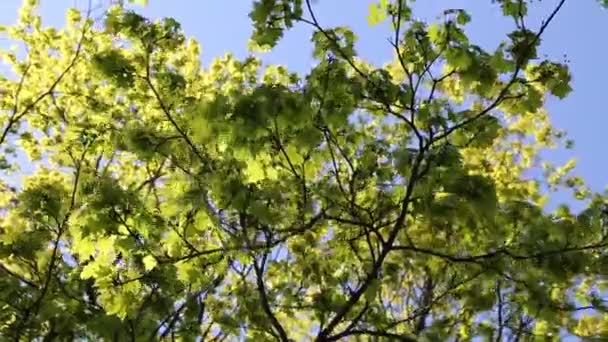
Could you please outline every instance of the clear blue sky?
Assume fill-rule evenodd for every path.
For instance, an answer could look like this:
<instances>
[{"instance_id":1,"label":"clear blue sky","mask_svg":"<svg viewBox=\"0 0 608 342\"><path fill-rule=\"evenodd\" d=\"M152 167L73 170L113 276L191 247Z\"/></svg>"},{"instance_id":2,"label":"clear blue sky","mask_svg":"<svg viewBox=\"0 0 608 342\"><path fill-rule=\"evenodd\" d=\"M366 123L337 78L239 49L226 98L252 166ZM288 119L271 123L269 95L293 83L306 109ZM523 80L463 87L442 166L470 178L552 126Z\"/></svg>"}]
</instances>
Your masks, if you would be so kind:
<instances>
[{"instance_id":1,"label":"clear blue sky","mask_svg":"<svg viewBox=\"0 0 608 342\"><path fill-rule=\"evenodd\" d=\"M574 151L563 151L551 152L547 155L551 160L564 161L570 156L577 156L579 160L578 172L585 177L594 190L602 191L608 183L608 159L604 153L608 143L608 135L605 131L608 121L604 83L608 78L608 67L604 64L608 59L608 47L603 36L608 30L608 11L603 10L595 0L569 0L545 35L542 52L559 60L566 53L571 61L574 92L565 100L550 99L548 106L556 126L567 130L576 143ZM147 15L153 17L171 16L180 21L187 34L195 37L202 44L203 60L206 64L214 57L230 51L239 56L246 55L246 44L250 31L250 22L247 16L252 0L150 0L150 6L143 11ZM353 27L360 37L359 52L369 60L379 64L389 59L391 55L391 49L386 39L390 33L380 27L371 28L367 26L366 16L369 0L320 0L316 6L319 19L325 26L343 24ZM473 20L468 30L473 40L485 47L493 47L513 26L512 22L501 17L499 8L488 0L420 0L417 5L419 17L433 19L447 6L470 9ZM288 34L275 51L265 57L268 62L284 64L296 71L305 71L311 65L309 37L310 29L299 27ZM87 0L41 0L44 23L48 25L63 25L64 11L67 7L75 5L84 9ZM536 28L558 0L545 0L534 4L527 25ZM21 0L0 0L0 24L12 23ZM0 47L6 47L6 42L0 41Z\"/></svg>"}]
</instances>

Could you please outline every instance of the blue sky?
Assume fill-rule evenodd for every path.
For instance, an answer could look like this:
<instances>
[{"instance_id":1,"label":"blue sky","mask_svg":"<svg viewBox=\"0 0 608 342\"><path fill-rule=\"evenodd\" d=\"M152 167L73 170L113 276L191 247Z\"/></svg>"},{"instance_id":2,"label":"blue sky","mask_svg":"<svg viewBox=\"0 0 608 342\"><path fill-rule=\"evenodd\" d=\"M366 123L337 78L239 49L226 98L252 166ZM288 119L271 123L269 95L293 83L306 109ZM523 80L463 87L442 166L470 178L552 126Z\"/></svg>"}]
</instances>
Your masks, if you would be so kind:
<instances>
[{"instance_id":1,"label":"blue sky","mask_svg":"<svg viewBox=\"0 0 608 342\"><path fill-rule=\"evenodd\" d=\"M557 127L566 129L576 143L574 151L551 151L545 155L553 161L564 161L574 155L579 161L577 170L594 190L601 191L608 185L608 161L603 152L608 143L608 135L603 135L608 120L603 83L608 77L608 68L603 64L608 58L608 45L604 43L602 33L608 32L608 11L604 11L595 0L569 0L545 35L542 52L558 60L567 53L573 75L573 93L564 100L550 99L548 105L553 121ZM241 57L246 55L246 45L250 30L250 21L247 15L251 5L251 0L228 1L224 0L150 0L150 5L142 12L151 17L171 16L180 21L187 34L196 38L202 45L202 59L206 64L213 58L229 51ZM360 54L377 65L391 58L391 48L387 41L390 32L381 27L368 27L366 17L369 0L319 0L316 6L319 19L324 26L339 25L350 25L360 36L358 47ZM470 9L473 20L469 27L469 33L473 40L484 47L493 48L513 26L513 22L501 17L499 8L488 0L418 0L416 16L432 20L447 6ZM311 65L309 37L311 31L305 27L298 27L289 33L274 51L265 57L268 62L284 64L294 71L305 72ZM44 24L63 26L64 10L71 6L85 7L87 0L41 0ZM543 0L533 4L527 26L537 28L558 0ZM0 24L12 23L21 0L0 0ZM6 47L6 41L0 41L0 47Z\"/></svg>"}]
</instances>

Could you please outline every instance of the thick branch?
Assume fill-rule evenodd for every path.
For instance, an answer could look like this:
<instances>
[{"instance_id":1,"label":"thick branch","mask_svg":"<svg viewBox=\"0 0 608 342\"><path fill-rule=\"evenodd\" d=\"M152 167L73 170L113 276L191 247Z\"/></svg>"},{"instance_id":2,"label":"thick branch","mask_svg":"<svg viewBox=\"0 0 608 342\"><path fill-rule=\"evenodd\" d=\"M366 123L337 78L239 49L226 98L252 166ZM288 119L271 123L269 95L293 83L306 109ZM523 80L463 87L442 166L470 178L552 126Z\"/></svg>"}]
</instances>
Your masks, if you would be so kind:
<instances>
[{"instance_id":1,"label":"thick branch","mask_svg":"<svg viewBox=\"0 0 608 342\"><path fill-rule=\"evenodd\" d=\"M278 336L282 342L289 342L288 336L285 330L272 311L268 298L267 292L265 286L263 276L264 278L264 270L267 257L267 254L264 254L261 263L258 265L257 261L254 261L254 267L256 278L256 284L258 292L260 296L260 300L263 310L266 315L270 320L272 326L278 335Z\"/></svg>"}]
</instances>

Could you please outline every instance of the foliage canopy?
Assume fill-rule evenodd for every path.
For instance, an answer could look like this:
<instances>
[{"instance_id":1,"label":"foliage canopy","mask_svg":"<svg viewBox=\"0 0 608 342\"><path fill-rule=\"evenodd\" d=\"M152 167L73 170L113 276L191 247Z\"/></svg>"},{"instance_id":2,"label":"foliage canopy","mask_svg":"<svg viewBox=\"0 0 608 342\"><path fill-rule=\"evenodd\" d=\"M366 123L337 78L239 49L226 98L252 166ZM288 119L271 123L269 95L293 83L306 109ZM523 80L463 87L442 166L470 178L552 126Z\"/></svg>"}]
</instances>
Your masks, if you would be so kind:
<instances>
[{"instance_id":1,"label":"foliage canopy","mask_svg":"<svg viewBox=\"0 0 608 342\"><path fill-rule=\"evenodd\" d=\"M537 56L543 35L566 1L559 1L541 24L527 21L527 0L496 0L502 14L514 18L514 29L494 51L487 51L468 39L464 29L471 16L462 9L446 9L442 19L432 23L416 20L413 0L382 0L370 6L369 24L392 25L394 58L378 68L356 54L356 34L347 27L323 27L308 0L257 0L252 6L253 44L270 50L292 25L312 25L315 66L302 76L281 65L264 66L254 54L242 60L227 54L202 67L198 42L186 37L178 22L170 18L153 21L119 4L107 9L102 20L70 8L64 28L42 27L36 0L26 0L15 25L2 28L5 35L25 47L25 53L7 48L0 52L12 69L0 78L1 164L4 171L0 195L0 336L4 340L89 340L118 341L177 340L328 341L469 341L476 337L498 341L560 340L564 333L585 337L608 338L607 308L601 294L607 288L608 236L604 195L592 192L572 171L574 162L556 166L540 159L540 151L567 143L564 133L552 127L544 105L546 96L565 97L571 90L567 64ZM587 202L586 210L576 214L566 206L547 210L548 190L571 189L574 199ZM17 186L7 175L18 171L26 156L37 169Z\"/></svg>"}]
</instances>

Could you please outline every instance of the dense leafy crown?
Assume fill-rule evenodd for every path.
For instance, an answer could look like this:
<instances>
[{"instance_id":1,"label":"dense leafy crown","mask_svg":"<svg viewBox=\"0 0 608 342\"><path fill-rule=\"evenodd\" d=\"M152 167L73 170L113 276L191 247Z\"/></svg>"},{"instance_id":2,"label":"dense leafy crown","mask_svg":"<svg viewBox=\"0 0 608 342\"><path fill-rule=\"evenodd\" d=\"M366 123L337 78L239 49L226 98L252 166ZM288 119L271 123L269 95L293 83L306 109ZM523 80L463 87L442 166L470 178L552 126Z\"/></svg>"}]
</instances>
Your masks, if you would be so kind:
<instances>
[{"instance_id":1,"label":"dense leafy crown","mask_svg":"<svg viewBox=\"0 0 608 342\"><path fill-rule=\"evenodd\" d=\"M174 19L150 20L120 4L109 7L102 18L70 9L65 28L42 27L36 0L26 0L15 25L2 28L5 35L23 48L0 51L10 69L0 79L1 163L4 170L0 196L0 334L2 340L31 341L249 340L254 341L467 341L479 337L500 341L561 340L565 334L608 338L608 321L601 293L606 288L608 235L603 197L586 188L582 179L572 174L573 162L560 166L541 161L538 152L564 144L564 133L553 128L544 107L545 96L565 97L570 91L570 74L566 64L537 56L544 32L565 2L561 0L540 24L526 19L528 0L487 1L515 21L514 29L494 51L486 51L467 38L464 28L471 17L462 9L446 9L442 18L433 23L417 21L412 0L383 0L370 6L369 24L391 25L394 58L378 68L357 55L355 34L347 27L325 27L317 20L312 3L302 0L260 0L252 3L253 43L260 48L271 49L292 25L312 25L315 66L302 76L281 65L265 66L253 55L241 61L228 54L202 67L198 42L186 37ZM551 191L566 188L589 206L579 214L563 206L551 211L545 204ZM24 164L36 170L18 182L14 176Z\"/></svg>"}]
</instances>

